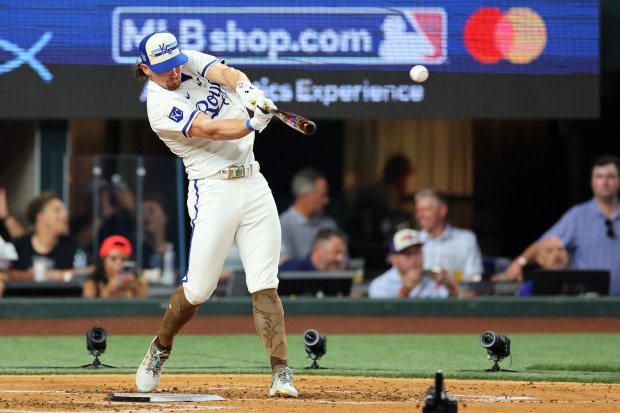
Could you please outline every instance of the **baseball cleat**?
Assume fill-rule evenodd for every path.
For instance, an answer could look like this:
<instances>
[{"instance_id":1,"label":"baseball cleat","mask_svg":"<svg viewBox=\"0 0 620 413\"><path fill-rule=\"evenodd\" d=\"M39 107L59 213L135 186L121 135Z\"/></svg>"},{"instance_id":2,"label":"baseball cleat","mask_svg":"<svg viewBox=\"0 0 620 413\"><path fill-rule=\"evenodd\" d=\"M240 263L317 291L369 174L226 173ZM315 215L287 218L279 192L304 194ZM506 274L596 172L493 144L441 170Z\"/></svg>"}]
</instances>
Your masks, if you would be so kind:
<instances>
[{"instance_id":1,"label":"baseball cleat","mask_svg":"<svg viewBox=\"0 0 620 413\"><path fill-rule=\"evenodd\" d=\"M170 355L170 351L162 351L154 343L156 338L154 338L150 345L148 350L136 373L136 379L135 377L137 392L145 393L149 393L155 390L160 379L160 375L164 367L165 363L168 359Z\"/></svg>"},{"instance_id":2,"label":"baseball cleat","mask_svg":"<svg viewBox=\"0 0 620 413\"><path fill-rule=\"evenodd\" d=\"M293 373L289 367L284 367L286 368L279 369L273 374L272 383L270 390L270 396L291 397L298 397L298 392L295 388L293 384Z\"/></svg>"}]
</instances>

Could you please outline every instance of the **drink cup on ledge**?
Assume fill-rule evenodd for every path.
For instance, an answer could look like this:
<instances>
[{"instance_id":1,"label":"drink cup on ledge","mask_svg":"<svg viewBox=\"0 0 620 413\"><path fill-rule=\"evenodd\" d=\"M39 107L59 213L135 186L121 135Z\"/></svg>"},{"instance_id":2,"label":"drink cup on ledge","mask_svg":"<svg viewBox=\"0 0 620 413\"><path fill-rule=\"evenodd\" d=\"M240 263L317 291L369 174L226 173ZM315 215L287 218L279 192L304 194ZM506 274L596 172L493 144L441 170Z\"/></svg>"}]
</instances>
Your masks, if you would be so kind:
<instances>
[{"instance_id":1,"label":"drink cup on ledge","mask_svg":"<svg viewBox=\"0 0 620 413\"><path fill-rule=\"evenodd\" d=\"M33 259L34 281L37 282L42 282L48 280L48 272L52 267L52 261L46 257L38 256L34 256Z\"/></svg>"}]
</instances>

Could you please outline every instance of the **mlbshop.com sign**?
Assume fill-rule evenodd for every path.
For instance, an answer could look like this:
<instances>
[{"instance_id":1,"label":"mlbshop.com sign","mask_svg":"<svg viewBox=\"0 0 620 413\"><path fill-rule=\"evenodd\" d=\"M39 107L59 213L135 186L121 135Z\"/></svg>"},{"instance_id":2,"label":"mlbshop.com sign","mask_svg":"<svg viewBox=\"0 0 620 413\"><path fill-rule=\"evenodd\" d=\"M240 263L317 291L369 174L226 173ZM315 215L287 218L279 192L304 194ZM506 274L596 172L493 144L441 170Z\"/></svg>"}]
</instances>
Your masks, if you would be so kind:
<instances>
[{"instance_id":1,"label":"mlbshop.com sign","mask_svg":"<svg viewBox=\"0 0 620 413\"><path fill-rule=\"evenodd\" d=\"M134 63L138 44L144 36L154 31L167 30L177 34L181 47L226 56L234 60L236 64L277 66L354 65L358 66L401 65L420 63L431 65L443 63L447 57L447 15L445 9L428 7L404 9L345 7L301 7L291 8L269 7L226 8L208 7L143 8L131 7L119 7L114 10L112 24L113 28L112 55L116 63Z\"/></svg>"}]
</instances>

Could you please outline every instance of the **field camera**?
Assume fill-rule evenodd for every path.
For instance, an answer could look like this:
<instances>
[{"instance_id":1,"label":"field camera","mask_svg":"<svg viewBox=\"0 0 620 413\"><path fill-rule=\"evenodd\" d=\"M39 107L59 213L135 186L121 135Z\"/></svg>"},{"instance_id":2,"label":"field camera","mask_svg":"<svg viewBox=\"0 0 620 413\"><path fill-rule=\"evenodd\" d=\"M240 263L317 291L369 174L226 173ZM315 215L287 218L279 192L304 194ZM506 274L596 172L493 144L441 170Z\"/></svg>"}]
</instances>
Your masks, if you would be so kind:
<instances>
[{"instance_id":1,"label":"field camera","mask_svg":"<svg viewBox=\"0 0 620 413\"><path fill-rule=\"evenodd\" d=\"M505 336L497 334L494 332L489 330L484 332L480 336L480 344L486 349L488 354L488 358L494 362L494 365L490 371L499 371L500 369L498 363L506 357L510 356L510 339Z\"/></svg>"},{"instance_id":2,"label":"field camera","mask_svg":"<svg viewBox=\"0 0 620 413\"><path fill-rule=\"evenodd\" d=\"M91 355L95 357L94 361L92 363L84 365L80 367L87 368L91 368L96 369L100 367L113 367L113 366L101 363L99 356L103 354L106 350L106 346L107 332L103 327L99 326L95 326L86 332L86 343L87 349Z\"/></svg>"},{"instance_id":3,"label":"field camera","mask_svg":"<svg viewBox=\"0 0 620 413\"><path fill-rule=\"evenodd\" d=\"M305 331L303 335L303 340L308 357L314 361L313 362L310 368L316 369L319 368L317 361L319 358L326 354L326 336L321 334L315 329L310 329Z\"/></svg>"},{"instance_id":4,"label":"field camera","mask_svg":"<svg viewBox=\"0 0 620 413\"><path fill-rule=\"evenodd\" d=\"M92 355L96 357L104 353L106 348L106 344L107 334L106 330L100 326L95 326L86 333L86 337L87 349L90 353Z\"/></svg>"},{"instance_id":5,"label":"field camera","mask_svg":"<svg viewBox=\"0 0 620 413\"><path fill-rule=\"evenodd\" d=\"M422 410L422 413L457 413L458 403L456 399L447 395L444 388L443 381L443 374L441 370L437 370L435 377L435 385L430 387L427 391L425 397L425 405Z\"/></svg>"}]
</instances>

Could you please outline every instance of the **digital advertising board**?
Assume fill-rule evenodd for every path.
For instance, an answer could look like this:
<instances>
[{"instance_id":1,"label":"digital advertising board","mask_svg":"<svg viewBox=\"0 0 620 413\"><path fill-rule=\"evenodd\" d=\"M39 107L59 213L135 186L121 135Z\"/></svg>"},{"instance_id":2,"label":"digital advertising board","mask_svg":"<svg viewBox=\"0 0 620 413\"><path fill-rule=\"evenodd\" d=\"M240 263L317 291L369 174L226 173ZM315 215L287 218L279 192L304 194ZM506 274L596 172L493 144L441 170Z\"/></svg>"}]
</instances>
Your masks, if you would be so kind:
<instances>
[{"instance_id":1,"label":"digital advertising board","mask_svg":"<svg viewBox=\"0 0 620 413\"><path fill-rule=\"evenodd\" d=\"M133 79L133 67L138 60L140 39L154 31L167 30L176 34L181 48L203 51L226 60L228 65L241 69L279 105L315 118L344 119L367 118L595 118L599 116L599 2L595 0L486 0L295 1L276 7L264 2L238 1L232 7L182 6L170 1L137 1L121 4L107 0L77 1L59 0L49 3L27 0L23 1L1 1L0 44L0 118L45 119L85 117L144 118L144 84ZM425 83L415 83L409 77L410 68L417 64L426 66L431 74Z\"/></svg>"}]
</instances>

